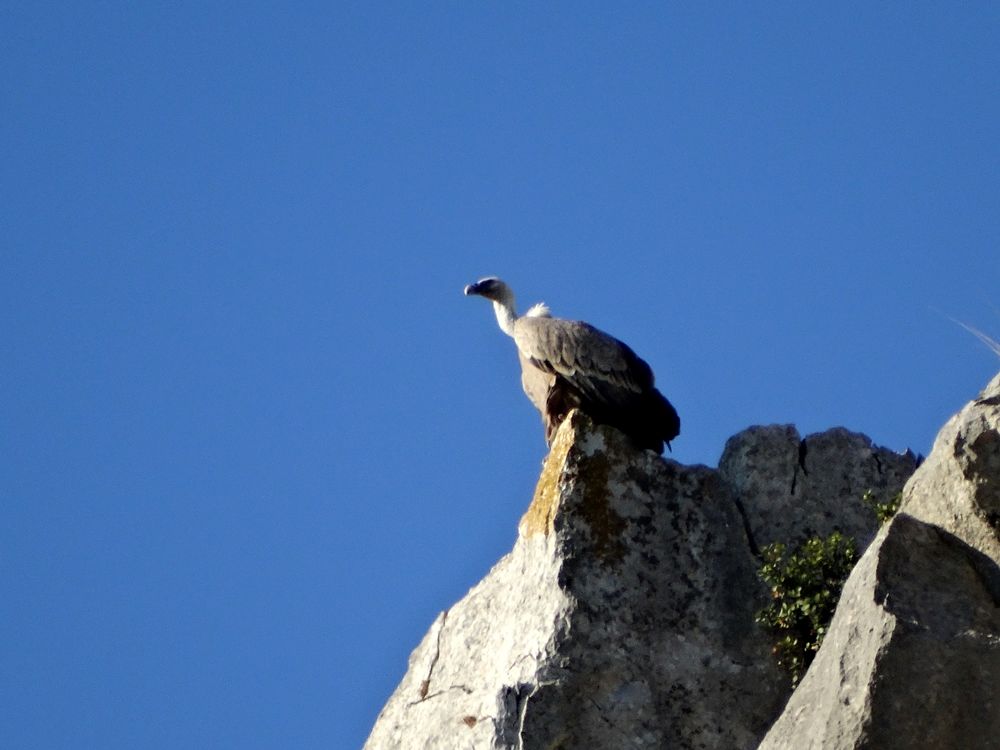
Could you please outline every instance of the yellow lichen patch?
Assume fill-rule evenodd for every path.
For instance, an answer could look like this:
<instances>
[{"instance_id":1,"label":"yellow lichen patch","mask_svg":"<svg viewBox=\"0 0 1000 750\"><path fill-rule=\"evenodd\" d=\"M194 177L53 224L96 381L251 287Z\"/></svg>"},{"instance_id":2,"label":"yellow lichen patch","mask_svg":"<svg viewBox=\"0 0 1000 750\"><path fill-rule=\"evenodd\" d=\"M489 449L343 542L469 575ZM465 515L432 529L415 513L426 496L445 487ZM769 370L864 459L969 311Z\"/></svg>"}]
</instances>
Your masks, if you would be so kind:
<instances>
[{"instance_id":1,"label":"yellow lichen patch","mask_svg":"<svg viewBox=\"0 0 1000 750\"><path fill-rule=\"evenodd\" d=\"M519 532L521 536L528 537L538 534L548 535L552 527L552 520L559 497L559 483L569 450L575 438L575 431L565 427L558 431L545 461L530 505L520 521Z\"/></svg>"},{"instance_id":2,"label":"yellow lichen patch","mask_svg":"<svg viewBox=\"0 0 1000 750\"><path fill-rule=\"evenodd\" d=\"M558 431L542 469L531 504L519 523L519 534L525 538L538 534L548 535L554 528L554 518L563 488L562 484L568 480L582 495L575 511L589 526L595 554L607 562L619 562L626 553L621 537L626 529L626 523L611 507L610 477L612 470L611 460L604 449L591 446L592 454L580 442L567 476L567 465L570 449L584 436L591 434L592 424L579 412L573 411Z\"/></svg>"},{"instance_id":3,"label":"yellow lichen patch","mask_svg":"<svg viewBox=\"0 0 1000 750\"><path fill-rule=\"evenodd\" d=\"M603 560L617 563L624 556L625 550L621 537L626 528L625 521L611 508L609 480L611 472L611 462L605 453L599 452L581 461L578 481L583 489L583 501L580 507L581 515L590 527L596 555Z\"/></svg>"}]
</instances>

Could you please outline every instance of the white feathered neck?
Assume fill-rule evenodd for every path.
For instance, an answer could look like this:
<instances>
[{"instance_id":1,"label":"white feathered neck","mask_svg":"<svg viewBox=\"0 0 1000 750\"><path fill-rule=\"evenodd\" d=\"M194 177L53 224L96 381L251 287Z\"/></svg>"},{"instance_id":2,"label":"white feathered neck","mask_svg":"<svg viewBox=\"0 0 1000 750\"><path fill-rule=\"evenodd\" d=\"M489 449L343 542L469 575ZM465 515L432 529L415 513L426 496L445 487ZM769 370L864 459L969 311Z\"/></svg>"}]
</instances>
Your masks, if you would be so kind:
<instances>
[{"instance_id":1,"label":"white feathered neck","mask_svg":"<svg viewBox=\"0 0 1000 750\"><path fill-rule=\"evenodd\" d=\"M508 335L514 337L514 324L519 317L516 312L513 295L509 294L504 296L501 300L494 300L493 304L498 324L502 331ZM527 310L524 317L552 317L549 308L543 303L537 303Z\"/></svg>"}]
</instances>

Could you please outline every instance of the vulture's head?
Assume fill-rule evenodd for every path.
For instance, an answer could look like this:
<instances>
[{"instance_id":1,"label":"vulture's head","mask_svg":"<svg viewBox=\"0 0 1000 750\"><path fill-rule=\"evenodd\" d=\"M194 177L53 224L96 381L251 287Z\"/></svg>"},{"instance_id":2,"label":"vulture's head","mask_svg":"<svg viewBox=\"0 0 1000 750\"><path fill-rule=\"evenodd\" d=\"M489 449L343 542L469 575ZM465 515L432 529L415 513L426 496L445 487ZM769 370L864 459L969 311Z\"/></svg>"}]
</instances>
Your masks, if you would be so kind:
<instances>
[{"instance_id":1,"label":"vulture's head","mask_svg":"<svg viewBox=\"0 0 1000 750\"><path fill-rule=\"evenodd\" d=\"M487 277L465 287L464 291L465 295L472 295L481 296L503 305L513 307L514 297L513 292L507 284L498 278L494 277Z\"/></svg>"}]
</instances>

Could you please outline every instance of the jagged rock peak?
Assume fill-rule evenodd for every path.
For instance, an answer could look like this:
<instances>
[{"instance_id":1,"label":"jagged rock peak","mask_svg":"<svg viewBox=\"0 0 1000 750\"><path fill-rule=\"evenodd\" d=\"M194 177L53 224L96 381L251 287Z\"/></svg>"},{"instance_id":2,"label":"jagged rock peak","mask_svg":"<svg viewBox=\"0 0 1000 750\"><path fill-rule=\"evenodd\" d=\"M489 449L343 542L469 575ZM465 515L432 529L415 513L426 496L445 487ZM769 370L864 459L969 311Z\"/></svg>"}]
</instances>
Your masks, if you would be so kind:
<instances>
[{"instance_id":1,"label":"jagged rock peak","mask_svg":"<svg viewBox=\"0 0 1000 750\"><path fill-rule=\"evenodd\" d=\"M812 536L827 536L835 530L857 539L859 549L864 549L876 534L878 523L872 507L860 500L870 490L876 501L885 502L899 493L916 468L918 460L910 450L900 453L875 445L867 436L838 427L802 438L793 425L754 426L728 439L719 464L720 474L730 485L746 513L752 539L758 547L777 541L789 544L797 544Z\"/></svg>"},{"instance_id":2,"label":"jagged rock peak","mask_svg":"<svg viewBox=\"0 0 1000 750\"><path fill-rule=\"evenodd\" d=\"M580 412L569 415L553 442L513 549L462 600L440 615L411 657L409 669L375 723L366 750L477 748L493 750L573 748L840 748L993 748L1000 733L1000 576L996 570L1000 554L1000 375L987 390L944 427L928 460L914 473L916 458L875 446L867 437L838 428L802 439L792 426L753 427L729 440L718 470L682 465L633 448L615 429L596 427ZM885 501L906 482L902 511L879 532L851 576L823 645L799 688L788 701L787 676L775 668L768 636L752 622L768 594L757 578L756 547L772 541L794 542L838 529L859 538L861 548L876 532L875 517L859 498L868 489Z\"/></svg>"},{"instance_id":3,"label":"jagged rock peak","mask_svg":"<svg viewBox=\"0 0 1000 750\"><path fill-rule=\"evenodd\" d=\"M826 637L806 676L760 747L767 750L845 750L859 748L925 748L937 750L984 750L997 747L1000 734L1000 535L997 518L1000 477L1000 375L996 376L981 395L950 420L939 433L931 453L907 484L899 513L880 532L848 579Z\"/></svg>"},{"instance_id":4,"label":"jagged rock peak","mask_svg":"<svg viewBox=\"0 0 1000 750\"><path fill-rule=\"evenodd\" d=\"M718 473L705 467L686 467L631 447L617 430L595 426L577 411L559 428L513 550L463 599L439 617L411 657L408 672L379 717L365 747L369 750L449 748L754 748L786 698L785 681L770 659L768 638L753 624L753 613L765 596L738 511Z\"/></svg>"}]
</instances>

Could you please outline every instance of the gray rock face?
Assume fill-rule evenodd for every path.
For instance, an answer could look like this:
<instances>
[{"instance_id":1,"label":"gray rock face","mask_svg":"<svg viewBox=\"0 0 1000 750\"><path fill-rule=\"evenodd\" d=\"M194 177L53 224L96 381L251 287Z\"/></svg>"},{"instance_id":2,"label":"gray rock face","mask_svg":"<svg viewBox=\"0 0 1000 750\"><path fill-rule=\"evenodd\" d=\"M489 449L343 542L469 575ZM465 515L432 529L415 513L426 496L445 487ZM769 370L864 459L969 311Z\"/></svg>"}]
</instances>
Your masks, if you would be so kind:
<instances>
[{"instance_id":1,"label":"gray rock face","mask_svg":"<svg viewBox=\"0 0 1000 750\"><path fill-rule=\"evenodd\" d=\"M936 439L931 454L905 490L903 510L922 520L937 525L959 537L995 560L1000 561L1000 436L1000 375L997 375L977 399L970 403L944 426Z\"/></svg>"},{"instance_id":2,"label":"gray rock face","mask_svg":"<svg viewBox=\"0 0 1000 750\"><path fill-rule=\"evenodd\" d=\"M769 641L752 620L766 593L754 575L756 567L737 508L717 472L704 467L686 468L645 451L632 450L617 431L593 425L579 412L568 418L557 434L514 548L469 595L440 616L411 658L408 672L380 715L367 742L367 750L471 748L755 748L787 697L786 680L772 663Z\"/></svg>"},{"instance_id":3,"label":"gray rock face","mask_svg":"<svg viewBox=\"0 0 1000 750\"><path fill-rule=\"evenodd\" d=\"M719 466L720 475L732 488L745 513L753 541L761 546L777 541L795 545L812 536L826 536L836 530L855 538L862 551L870 542L879 527L873 510L860 499L870 489L877 501L884 502L895 496L916 468L916 458L911 452L897 453L874 445L867 436L839 428L801 438L792 424L750 428L728 439Z\"/></svg>"},{"instance_id":4,"label":"gray rock face","mask_svg":"<svg viewBox=\"0 0 1000 750\"><path fill-rule=\"evenodd\" d=\"M764 749L932 748L936 750L970 750L1000 747L1000 534L997 527L996 505L1000 476L1000 375L979 396L943 427L931 455L907 484L900 513L882 529L849 578L824 643L798 689L760 747Z\"/></svg>"},{"instance_id":5,"label":"gray rock face","mask_svg":"<svg viewBox=\"0 0 1000 750\"><path fill-rule=\"evenodd\" d=\"M768 637L752 622L767 593L757 579L753 543L794 542L838 529L865 543L876 531L875 515L859 499L868 488L888 500L914 469L914 457L877 448L866 437L839 429L801 439L792 426L753 428L729 440L719 470L681 466L628 446L620 434L573 413L557 434L514 548L467 596L439 617L411 657L409 671L382 711L365 746L368 750L472 748L570 750L585 748L766 748L770 750L921 748L965 750L1000 747L1000 376L942 429L931 455L906 483L901 512L876 535L850 577L822 647L798 689L788 700L787 679L773 664Z\"/></svg>"}]
</instances>

